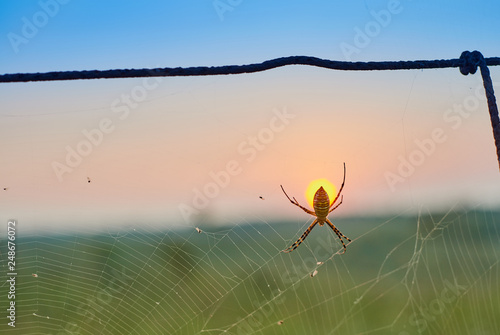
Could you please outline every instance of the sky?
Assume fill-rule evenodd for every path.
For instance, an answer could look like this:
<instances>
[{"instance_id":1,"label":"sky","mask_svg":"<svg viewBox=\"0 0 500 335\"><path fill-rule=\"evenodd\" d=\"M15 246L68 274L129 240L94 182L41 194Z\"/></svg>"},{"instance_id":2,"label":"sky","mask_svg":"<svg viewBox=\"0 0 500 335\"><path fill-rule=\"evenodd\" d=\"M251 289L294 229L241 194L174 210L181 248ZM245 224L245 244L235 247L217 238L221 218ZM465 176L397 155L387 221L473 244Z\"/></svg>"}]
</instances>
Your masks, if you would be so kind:
<instances>
[{"instance_id":1,"label":"sky","mask_svg":"<svg viewBox=\"0 0 500 335\"><path fill-rule=\"evenodd\" d=\"M16 218L28 229L78 229L84 226L136 226L142 223L173 226L210 224L229 225L308 217L288 202L279 185L306 207L305 190L313 179L326 178L339 188L343 175L343 162L347 169L343 203L335 212L338 216L365 215L481 207L500 207L500 175L480 74L464 76L456 69L371 72L343 72L304 66L290 66L254 74L223 76L91 80L0 84L0 137L0 221ZM255 63L283 56L304 55L343 61L415 60L458 58L464 50L480 50L485 57L500 57L498 1L428 1L247 1L243 0L197 1L41 1L8 1L0 4L0 74L76 70L235 65ZM495 89L500 92L500 69L491 67Z\"/></svg>"}]
</instances>

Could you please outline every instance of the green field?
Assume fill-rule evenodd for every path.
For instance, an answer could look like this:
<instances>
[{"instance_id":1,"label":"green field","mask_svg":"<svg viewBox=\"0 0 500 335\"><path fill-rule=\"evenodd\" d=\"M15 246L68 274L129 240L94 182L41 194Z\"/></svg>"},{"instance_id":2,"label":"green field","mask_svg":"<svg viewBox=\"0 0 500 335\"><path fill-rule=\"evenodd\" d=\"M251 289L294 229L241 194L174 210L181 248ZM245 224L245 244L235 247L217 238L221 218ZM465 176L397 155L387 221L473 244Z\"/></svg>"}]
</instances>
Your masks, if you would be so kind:
<instances>
[{"instance_id":1,"label":"green field","mask_svg":"<svg viewBox=\"0 0 500 335\"><path fill-rule=\"evenodd\" d=\"M25 237L17 235L16 319L15 328L7 325L8 319L2 315L1 333L10 334L325 334L497 334L500 327L499 261L500 257L500 213L489 210L478 210L408 216L365 218L341 218L333 221L343 233L353 239L345 254L337 254L342 248L336 236L326 227L316 227L302 245L290 254L280 253L307 227L305 222L273 222L231 227L204 228L200 234L193 229L176 230L136 229L121 233L48 235ZM2 277L7 280L7 239L1 239ZM6 315L9 284L2 285L1 311Z\"/></svg>"}]
</instances>

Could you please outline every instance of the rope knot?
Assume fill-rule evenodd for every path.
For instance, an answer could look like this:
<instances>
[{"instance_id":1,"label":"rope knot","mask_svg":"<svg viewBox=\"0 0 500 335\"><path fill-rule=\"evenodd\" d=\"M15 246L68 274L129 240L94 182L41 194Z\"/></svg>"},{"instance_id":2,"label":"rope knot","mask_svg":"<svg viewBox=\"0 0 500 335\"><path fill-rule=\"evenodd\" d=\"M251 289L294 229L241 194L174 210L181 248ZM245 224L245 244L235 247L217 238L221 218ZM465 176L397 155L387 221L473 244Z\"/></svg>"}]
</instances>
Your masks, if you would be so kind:
<instances>
[{"instance_id":1,"label":"rope knot","mask_svg":"<svg viewBox=\"0 0 500 335\"><path fill-rule=\"evenodd\" d=\"M460 58L462 61L462 63L459 68L461 73L464 75L473 74L477 71L477 68L484 59L483 55L478 51L474 51L470 52L469 51L465 51L461 54Z\"/></svg>"}]
</instances>

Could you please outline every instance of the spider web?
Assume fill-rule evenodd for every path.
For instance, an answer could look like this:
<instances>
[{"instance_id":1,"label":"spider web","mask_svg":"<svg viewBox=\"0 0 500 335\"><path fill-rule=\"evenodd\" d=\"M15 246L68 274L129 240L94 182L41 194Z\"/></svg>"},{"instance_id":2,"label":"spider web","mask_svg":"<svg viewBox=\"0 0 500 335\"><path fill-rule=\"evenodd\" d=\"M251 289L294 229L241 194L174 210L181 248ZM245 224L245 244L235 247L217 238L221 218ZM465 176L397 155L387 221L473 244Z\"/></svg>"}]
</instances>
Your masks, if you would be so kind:
<instances>
[{"instance_id":1,"label":"spider web","mask_svg":"<svg viewBox=\"0 0 500 335\"><path fill-rule=\"evenodd\" d=\"M499 230L498 193L491 181L498 173L491 149L491 170L473 162L481 158L476 145L493 147L484 101L475 94L481 82L450 71L353 74L342 74L332 83L329 72L295 67L256 75L224 78L177 78L159 83L126 114L110 112L110 105L123 94L138 93L145 83L139 80L89 83L27 85L23 88L35 101L18 101L9 86L2 94L7 107L2 119L2 138L13 147L2 149L2 177L8 188L2 195L2 222L17 219L16 328L1 324L1 332L17 334L307 334L493 334L499 327ZM328 217L351 240L344 255L338 237L327 227L316 227L298 249L288 254L280 252L296 240L314 219L287 201L278 185L282 185L304 205L303 190L316 175L326 176L334 183L341 182L343 160L348 165L343 204ZM59 183L50 162L64 159L66 145L75 147L82 139L82 129L94 129L106 115L116 127ZM416 151L437 126L448 136L402 181L391 185L384 172L397 172L400 156L409 160ZM443 114L455 105L472 106L473 98L478 112L446 124ZM3 230L1 244L2 277L8 280L6 238ZM56 87L60 101L54 103L43 95ZM38 129L37 124L57 123L49 134ZM440 83L433 91L426 87L430 81ZM8 284L2 284L2 297L7 296ZM329 155L316 156L313 146ZM460 146L460 156L447 154ZM1 309L6 311L8 302L2 298ZM289 83L286 90L272 89Z\"/></svg>"}]
</instances>

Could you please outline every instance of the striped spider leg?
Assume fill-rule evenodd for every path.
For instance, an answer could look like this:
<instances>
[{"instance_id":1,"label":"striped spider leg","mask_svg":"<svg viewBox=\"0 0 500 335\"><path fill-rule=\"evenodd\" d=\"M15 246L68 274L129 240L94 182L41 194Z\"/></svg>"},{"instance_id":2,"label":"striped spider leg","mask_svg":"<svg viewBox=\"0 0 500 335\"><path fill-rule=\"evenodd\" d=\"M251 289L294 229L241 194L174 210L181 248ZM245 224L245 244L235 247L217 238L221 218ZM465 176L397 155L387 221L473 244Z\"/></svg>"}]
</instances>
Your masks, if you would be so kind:
<instances>
[{"instance_id":1,"label":"striped spider leg","mask_svg":"<svg viewBox=\"0 0 500 335\"><path fill-rule=\"evenodd\" d=\"M326 222L339 238L344 248L343 254L346 250L346 246L342 238L343 238L350 242L352 241L340 232L327 217L329 213L330 213L341 205L343 200L343 195L341 195L345 182L346 167L344 162L344 175L342 184L339 191L331 205L330 203L328 194L322 186L317 190L314 196L313 203L314 212L300 205L295 197L290 198L285 191L282 185L280 185L284 193L290 202L304 211L309 214L315 216L315 219L312 223L301 236L300 238L289 247L282 251L287 253L296 249L305 239L317 223L322 227ZM340 195L340 201L336 206L335 204L339 197Z\"/></svg>"}]
</instances>

